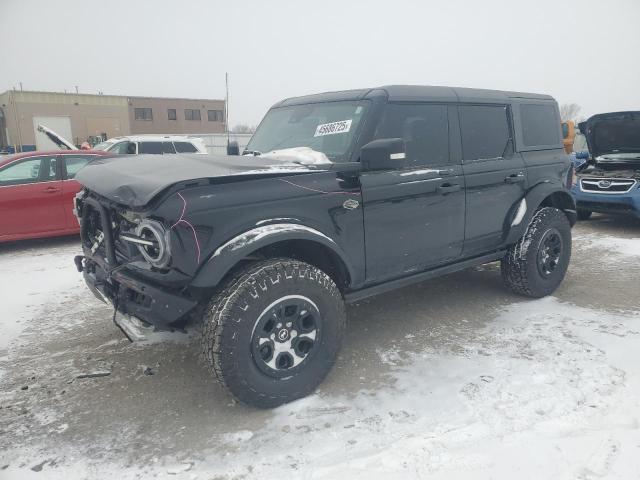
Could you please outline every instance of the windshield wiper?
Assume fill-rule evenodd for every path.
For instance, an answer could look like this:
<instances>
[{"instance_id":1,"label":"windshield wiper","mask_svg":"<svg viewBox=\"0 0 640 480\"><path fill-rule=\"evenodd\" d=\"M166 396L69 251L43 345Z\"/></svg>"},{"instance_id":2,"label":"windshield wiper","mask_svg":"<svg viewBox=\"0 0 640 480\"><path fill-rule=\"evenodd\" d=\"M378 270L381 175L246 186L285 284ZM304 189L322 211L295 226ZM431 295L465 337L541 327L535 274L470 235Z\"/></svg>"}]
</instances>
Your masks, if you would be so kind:
<instances>
[{"instance_id":1,"label":"windshield wiper","mask_svg":"<svg viewBox=\"0 0 640 480\"><path fill-rule=\"evenodd\" d=\"M243 155L248 155L259 156L263 153L262 152L255 150L244 150L243 153Z\"/></svg>"}]
</instances>

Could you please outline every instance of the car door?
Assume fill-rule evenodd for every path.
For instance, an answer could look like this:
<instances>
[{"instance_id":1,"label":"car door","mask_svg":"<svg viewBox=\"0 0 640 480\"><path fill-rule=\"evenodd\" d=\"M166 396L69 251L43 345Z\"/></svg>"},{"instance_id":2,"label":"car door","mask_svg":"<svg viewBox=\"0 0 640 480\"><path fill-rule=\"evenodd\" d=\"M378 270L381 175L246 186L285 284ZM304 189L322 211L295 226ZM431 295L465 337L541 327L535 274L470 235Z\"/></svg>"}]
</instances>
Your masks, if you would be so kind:
<instances>
[{"instance_id":1,"label":"car door","mask_svg":"<svg viewBox=\"0 0 640 480\"><path fill-rule=\"evenodd\" d=\"M0 171L0 219L0 236L15 236L28 235L64 229L65 225L65 218L61 202L62 194L62 183L60 179L60 158L56 154L24 158L4 166Z\"/></svg>"},{"instance_id":2,"label":"car door","mask_svg":"<svg viewBox=\"0 0 640 480\"><path fill-rule=\"evenodd\" d=\"M523 196L527 186L526 170L521 154L514 153L510 109L505 105L460 105L458 109L463 157L463 167L466 185L466 215L465 238L463 256L470 256L487 252L499 247L504 240L505 222L509 212Z\"/></svg>"},{"instance_id":3,"label":"car door","mask_svg":"<svg viewBox=\"0 0 640 480\"><path fill-rule=\"evenodd\" d=\"M367 172L361 173L361 182L364 216L367 282L372 283L404 275L456 260L461 254L464 237L465 200L464 183L459 153L450 149L451 137L458 124L449 125L450 111L455 114L455 108L442 104L417 104L389 103L374 134L375 138L404 138L406 148L404 168L398 170Z\"/></svg>"},{"instance_id":4,"label":"car door","mask_svg":"<svg viewBox=\"0 0 640 480\"><path fill-rule=\"evenodd\" d=\"M75 180L75 176L79 170L92 160L96 159L100 155L79 153L80 154L68 154L62 156L63 163L62 164L63 169L62 176L62 195L61 202L65 217L65 224L66 228L71 229L80 228L77 219L73 213L73 201L75 196L83 186Z\"/></svg>"}]
</instances>

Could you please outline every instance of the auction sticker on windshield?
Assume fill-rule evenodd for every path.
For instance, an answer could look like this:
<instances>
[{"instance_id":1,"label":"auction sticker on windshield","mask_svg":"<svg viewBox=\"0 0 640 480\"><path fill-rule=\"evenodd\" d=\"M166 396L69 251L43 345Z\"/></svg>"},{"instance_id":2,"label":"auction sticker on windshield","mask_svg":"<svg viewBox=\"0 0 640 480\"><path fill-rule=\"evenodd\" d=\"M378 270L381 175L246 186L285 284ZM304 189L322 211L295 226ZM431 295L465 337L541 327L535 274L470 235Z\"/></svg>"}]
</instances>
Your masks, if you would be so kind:
<instances>
[{"instance_id":1,"label":"auction sticker on windshield","mask_svg":"<svg viewBox=\"0 0 640 480\"><path fill-rule=\"evenodd\" d=\"M349 132L352 122L351 118L350 120L346 120L323 124L318 125L315 132L314 137L343 133Z\"/></svg>"}]
</instances>

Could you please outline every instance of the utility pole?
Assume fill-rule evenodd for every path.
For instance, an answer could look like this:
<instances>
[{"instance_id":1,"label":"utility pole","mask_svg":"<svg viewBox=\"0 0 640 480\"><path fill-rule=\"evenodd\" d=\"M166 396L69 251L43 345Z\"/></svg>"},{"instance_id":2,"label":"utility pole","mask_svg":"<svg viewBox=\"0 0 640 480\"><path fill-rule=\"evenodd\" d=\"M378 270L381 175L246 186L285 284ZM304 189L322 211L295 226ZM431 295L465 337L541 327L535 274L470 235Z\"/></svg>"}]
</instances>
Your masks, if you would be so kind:
<instances>
[{"instance_id":1,"label":"utility pole","mask_svg":"<svg viewBox=\"0 0 640 480\"><path fill-rule=\"evenodd\" d=\"M230 135L228 119L229 119L228 115L229 105L229 90L228 77L228 73L225 73L226 94L225 105L225 125L227 136L227 146L229 145L230 141Z\"/></svg>"},{"instance_id":2,"label":"utility pole","mask_svg":"<svg viewBox=\"0 0 640 480\"><path fill-rule=\"evenodd\" d=\"M78 87L76 84L75 89L76 94L80 93L78 91Z\"/></svg>"}]
</instances>

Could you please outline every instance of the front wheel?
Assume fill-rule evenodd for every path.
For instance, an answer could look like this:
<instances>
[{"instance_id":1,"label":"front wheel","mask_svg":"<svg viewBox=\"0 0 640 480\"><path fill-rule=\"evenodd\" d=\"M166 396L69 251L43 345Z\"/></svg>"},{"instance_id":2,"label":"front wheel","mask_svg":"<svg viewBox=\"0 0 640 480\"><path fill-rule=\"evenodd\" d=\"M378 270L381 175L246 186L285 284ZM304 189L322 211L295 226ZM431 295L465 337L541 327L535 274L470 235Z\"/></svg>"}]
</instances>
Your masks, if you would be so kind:
<instances>
[{"instance_id":1,"label":"front wheel","mask_svg":"<svg viewBox=\"0 0 640 480\"><path fill-rule=\"evenodd\" d=\"M518 242L511 247L501 262L501 272L504 283L514 292L526 296L538 298L551 294L561 283L568 267L571 254L571 227L566 215L561 210L550 207L543 207L535 213L525 233Z\"/></svg>"},{"instance_id":2,"label":"front wheel","mask_svg":"<svg viewBox=\"0 0 640 480\"><path fill-rule=\"evenodd\" d=\"M319 385L333 365L341 344L345 328L345 309L341 294L332 279L317 267L292 259L273 259L252 264L237 273L205 309L203 321L203 351L209 365L218 379L236 398L247 404L262 408L274 407L308 395Z\"/></svg>"}]
</instances>

